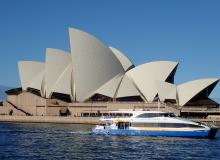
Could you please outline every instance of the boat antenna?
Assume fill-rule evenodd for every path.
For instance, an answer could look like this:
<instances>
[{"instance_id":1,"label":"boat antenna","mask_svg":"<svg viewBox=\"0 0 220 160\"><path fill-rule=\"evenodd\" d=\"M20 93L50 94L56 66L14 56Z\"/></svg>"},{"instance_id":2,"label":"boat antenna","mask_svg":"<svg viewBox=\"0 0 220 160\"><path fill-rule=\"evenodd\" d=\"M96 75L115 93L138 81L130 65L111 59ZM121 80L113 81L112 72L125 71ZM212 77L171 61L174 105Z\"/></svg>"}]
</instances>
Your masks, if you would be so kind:
<instances>
[{"instance_id":1,"label":"boat antenna","mask_svg":"<svg viewBox=\"0 0 220 160\"><path fill-rule=\"evenodd\" d=\"M158 111L159 113L160 105L160 101L158 97Z\"/></svg>"}]
</instances>

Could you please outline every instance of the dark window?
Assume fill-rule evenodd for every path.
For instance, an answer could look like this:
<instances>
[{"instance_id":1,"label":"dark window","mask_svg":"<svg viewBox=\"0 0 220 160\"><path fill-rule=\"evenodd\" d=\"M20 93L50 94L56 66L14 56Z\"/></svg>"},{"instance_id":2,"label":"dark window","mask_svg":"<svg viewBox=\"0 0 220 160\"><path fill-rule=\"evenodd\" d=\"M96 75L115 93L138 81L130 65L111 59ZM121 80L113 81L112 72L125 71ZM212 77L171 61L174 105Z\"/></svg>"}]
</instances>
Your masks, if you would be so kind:
<instances>
[{"instance_id":1,"label":"dark window","mask_svg":"<svg viewBox=\"0 0 220 160\"><path fill-rule=\"evenodd\" d=\"M144 113L139 115L135 118L148 118L155 117L159 117L161 115L158 113Z\"/></svg>"},{"instance_id":2,"label":"dark window","mask_svg":"<svg viewBox=\"0 0 220 160\"><path fill-rule=\"evenodd\" d=\"M155 127L170 128L182 128L186 127L199 128L205 128L202 126L200 126L192 124L176 123L132 123L132 125L131 123L132 127Z\"/></svg>"},{"instance_id":3,"label":"dark window","mask_svg":"<svg viewBox=\"0 0 220 160\"><path fill-rule=\"evenodd\" d=\"M122 102L143 102L143 99L139 96L127 96L129 97L125 97L117 98L116 101L120 101L119 102L121 101Z\"/></svg>"},{"instance_id":4,"label":"dark window","mask_svg":"<svg viewBox=\"0 0 220 160\"><path fill-rule=\"evenodd\" d=\"M40 96L41 96L40 90L32 88L27 88L27 92L29 92L35 95Z\"/></svg>"},{"instance_id":5,"label":"dark window","mask_svg":"<svg viewBox=\"0 0 220 160\"><path fill-rule=\"evenodd\" d=\"M105 102L112 101L114 100L110 97L104 95L98 94L96 94L92 96L88 101L94 101L94 102L96 101L100 101Z\"/></svg>"},{"instance_id":6,"label":"dark window","mask_svg":"<svg viewBox=\"0 0 220 160\"><path fill-rule=\"evenodd\" d=\"M128 129L130 125L129 122L119 122L118 125L118 129Z\"/></svg>"},{"instance_id":7,"label":"dark window","mask_svg":"<svg viewBox=\"0 0 220 160\"><path fill-rule=\"evenodd\" d=\"M4 92L8 95L17 95L21 93L22 93L22 88L15 88L11 89Z\"/></svg>"},{"instance_id":8,"label":"dark window","mask_svg":"<svg viewBox=\"0 0 220 160\"><path fill-rule=\"evenodd\" d=\"M135 118L146 118L159 117L174 117L176 116L172 113L144 113L139 115Z\"/></svg>"},{"instance_id":9,"label":"dark window","mask_svg":"<svg viewBox=\"0 0 220 160\"><path fill-rule=\"evenodd\" d=\"M51 99L57 99L67 102L71 102L71 98L70 95L56 92L53 92L51 96Z\"/></svg>"}]
</instances>

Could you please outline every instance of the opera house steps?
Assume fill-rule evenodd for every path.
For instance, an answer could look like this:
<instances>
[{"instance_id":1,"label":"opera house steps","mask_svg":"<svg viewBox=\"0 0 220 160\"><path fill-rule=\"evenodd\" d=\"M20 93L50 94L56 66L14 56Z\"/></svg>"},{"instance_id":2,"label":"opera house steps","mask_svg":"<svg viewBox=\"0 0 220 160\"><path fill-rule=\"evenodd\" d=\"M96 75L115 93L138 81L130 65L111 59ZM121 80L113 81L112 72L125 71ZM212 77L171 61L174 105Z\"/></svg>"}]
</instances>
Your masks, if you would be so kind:
<instances>
[{"instance_id":1,"label":"opera house steps","mask_svg":"<svg viewBox=\"0 0 220 160\"><path fill-rule=\"evenodd\" d=\"M18 107L11 102L10 101L6 101L6 103L7 103L13 107L15 107L13 108L23 113L27 116L32 116L32 114L27 112L24 110ZM13 110L12 109L9 113L11 116L13 114Z\"/></svg>"},{"instance_id":2,"label":"opera house steps","mask_svg":"<svg viewBox=\"0 0 220 160\"><path fill-rule=\"evenodd\" d=\"M14 115L21 116L25 116L27 115L23 112L19 110L14 107L12 106L14 105L12 105L6 101L4 101L3 104L4 105L0 107L0 115L10 115L8 116Z\"/></svg>"}]
</instances>

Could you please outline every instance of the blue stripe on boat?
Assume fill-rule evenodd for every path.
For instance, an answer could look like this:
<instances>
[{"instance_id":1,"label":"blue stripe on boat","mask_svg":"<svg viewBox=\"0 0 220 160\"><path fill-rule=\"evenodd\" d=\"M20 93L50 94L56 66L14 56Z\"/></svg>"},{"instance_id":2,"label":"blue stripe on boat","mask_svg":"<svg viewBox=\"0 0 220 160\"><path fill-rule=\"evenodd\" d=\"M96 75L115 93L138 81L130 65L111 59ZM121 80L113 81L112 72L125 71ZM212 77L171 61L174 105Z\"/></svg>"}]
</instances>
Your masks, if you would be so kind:
<instances>
[{"instance_id":1,"label":"blue stripe on boat","mask_svg":"<svg viewBox=\"0 0 220 160\"><path fill-rule=\"evenodd\" d=\"M119 130L110 130L104 129L106 130L99 130L95 129L93 130L95 134L101 134L118 135L124 135L141 136L159 136L176 137L207 137L209 134L209 130L205 130L187 131L157 131L135 130L123 130L117 129Z\"/></svg>"}]
</instances>

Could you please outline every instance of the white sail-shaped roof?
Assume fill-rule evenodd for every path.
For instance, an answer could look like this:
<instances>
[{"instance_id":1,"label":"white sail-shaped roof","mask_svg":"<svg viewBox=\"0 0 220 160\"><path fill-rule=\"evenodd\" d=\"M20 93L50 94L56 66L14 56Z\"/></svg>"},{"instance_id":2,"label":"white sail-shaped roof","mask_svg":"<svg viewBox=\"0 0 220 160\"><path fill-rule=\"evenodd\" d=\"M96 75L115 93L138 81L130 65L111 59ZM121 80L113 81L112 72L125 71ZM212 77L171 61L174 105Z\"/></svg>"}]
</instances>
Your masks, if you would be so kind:
<instances>
[{"instance_id":1,"label":"white sail-shaped roof","mask_svg":"<svg viewBox=\"0 0 220 160\"><path fill-rule=\"evenodd\" d=\"M122 65L125 71L126 71L134 67L134 64L130 61L128 57L123 54L122 52L115 48L111 47L109 47L118 59Z\"/></svg>"},{"instance_id":2,"label":"white sail-shaped roof","mask_svg":"<svg viewBox=\"0 0 220 160\"><path fill-rule=\"evenodd\" d=\"M121 82L118 90L117 95L116 97L119 98L125 97L136 96L140 96L140 94L136 87L135 86L132 82L127 75L124 75L124 76Z\"/></svg>"},{"instance_id":3,"label":"white sail-shaped roof","mask_svg":"<svg viewBox=\"0 0 220 160\"><path fill-rule=\"evenodd\" d=\"M41 85L43 84L44 72L45 67L44 63L32 61L20 61L18 64L19 68L19 72L20 76L21 84L23 90L27 90L27 88L32 88L36 89L40 91L43 97L43 93L42 88L44 88L45 87Z\"/></svg>"},{"instance_id":4,"label":"white sail-shaped roof","mask_svg":"<svg viewBox=\"0 0 220 160\"><path fill-rule=\"evenodd\" d=\"M158 93L157 88L155 84L155 80L164 81L168 80L167 79L174 70L178 64L177 62L165 61L156 61L154 62L146 63L136 67L130 70L126 73L129 78L133 81L138 88L142 95L144 95L146 101L153 101L157 93Z\"/></svg>"},{"instance_id":5,"label":"white sail-shaped roof","mask_svg":"<svg viewBox=\"0 0 220 160\"><path fill-rule=\"evenodd\" d=\"M165 61L157 61L148 63L135 67L131 61L122 52L115 48L109 47L93 36L85 32L71 28L69 30L71 54L57 49L46 49L46 60L45 64L40 62L28 61L22 61L18 63L19 67L19 71L22 88L24 90L31 88L39 90L43 97L51 98L53 92L70 95L72 100L82 102L87 100L97 94L104 95L113 98L122 98L126 97L139 96L145 101L153 101L157 93L161 101L168 99L176 99L179 105L184 106L190 102L194 102L209 95L214 87L218 83L219 79L204 79L188 82L177 86L173 84L174 82L174 77L178 64L177 62Z\"/></svg>"},{"instance_id":6,"label":"white sail-shaped roof","mask_svg":"<svg viewBox=\"0 0 220 160\"><path fill-rule=\"evenodd\" d=\"M123 67L114 54L107 46L93 36L85 32L75 29L71 28L69 30L72 59L73 69L75 88L75 95L77 101L83 101L87 99L93 93L103 85L114 77L120 73L124 71Z\"/></svg>"},{"instance_id":7,"label":"white sail-shaped roof","mask_svg":"<svg viewBox=\"0 0 220 160\"><path fill-rule=\"evenodd\" d=\"M124 73L121 73L119 74L112 79L110 80L94 93L100 93L98 94L104 95L109 97L114 98L120 83L122 78L123 78Z\"/></svg>"},{"instance_id":8,"label":"white sail-shaped roof","mask_svg":"<svg viewBox=\"0 0 220 160\"><path fill-rule=\"evenodd\" d=\"M158 89L158 93L160 101L165 101L167 99L172 99L176 100L177 98L177 92L176 94L177 89L176 85L166 82L160 81L156 81L157 89Z\"/></svg>"},{"instance_id":9,"label":"white sail-shaped roof","mask_svg":"<svg viewBox=\"0 0 220 160\"><path fill-rule=\"evenodd\" d=\"M216 78L211 78L209 79L201 79L188 82L182 84L177 87L179 103L180 106L183 106L188 102L194 97L202 91L211 85L218 82L220 80Z\"/></svg>"},{"instance_id":10,"label":"white sail-shaped roof","mask_svg":"<svg viewBox=\"0 0 220 160\"><path fill-rule=\"evenodd\" d=\"M71 64L67 66L60 77L57 81L55 85L52 90L52 92L61 93L65 94L70 95L71 99L73 99L72 90L72 86L73 88L72 83L73 83L72 80L72 66Z\"/></svg>"},{"instance_id":11,"label":"white sail-shaped roof","mask_svg":"<svg viewBox=\"0 0 220 160\"><path fill-rule=\"evenodd\" d=\"M71 97L71 78L72 66L71 55L68 53L61 50L55 49L47 48L46 53L45 73L46 73L45 77L46 91L46 97L49 98L53 92L56 92L70 95Z\"/></svg>"}]
</instances>

